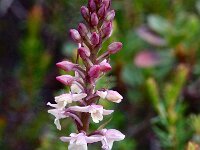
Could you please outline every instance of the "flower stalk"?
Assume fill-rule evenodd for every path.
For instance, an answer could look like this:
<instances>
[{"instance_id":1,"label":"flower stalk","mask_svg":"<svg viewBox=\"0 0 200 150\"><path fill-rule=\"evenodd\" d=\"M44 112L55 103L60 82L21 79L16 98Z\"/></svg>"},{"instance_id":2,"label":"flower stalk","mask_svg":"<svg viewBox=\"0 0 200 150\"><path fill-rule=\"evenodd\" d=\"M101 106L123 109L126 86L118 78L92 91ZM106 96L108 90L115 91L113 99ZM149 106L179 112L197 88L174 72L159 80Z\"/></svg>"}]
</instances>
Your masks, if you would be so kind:
<instances>
[{"instance_id":1,"label":"flower stalk","mask_svg":"<svg viewBox=\"0 0 200 150\"><path fill-rule=\"evenodd\" d=\"M75 76L67 75L62 75L55 78L60 82L67 86L70 86L70 93L61 95L55 97L56 104L47 103L49 104L46 104L54 108L47 111L56 117L54 122L59 130L61 130L61 126L59 120L66 118L72 118L77 128L78 133L74 133L70 134L70 137L61 137L62 142L70 142L68 149L71 150L87 150L87 144L98 142L102 142L102 149L107 150L112 150L113 142L123 140L125 137L121 132L114 129L106 129L98 130L90 132L89 128L90 122L98 123L103 120L103 115L109 115L115 111L111 110L106 110L103 106L98 104L100 98L102 99L117 103L120 103L123 98L118 92L106 89L96 89L96 85L99 79L106 73L111 70L111 66L108 62L110 55L114 54L121 50L123 44L119 42L114 42L108 46L108 50L99 56L103 42L111 36L112 32L112 22L115 15L115 11L110 8L111 4L111 0L88 0L88 7L84 6L81 7L81 13L86 23L87 24L81 23L78 25L78 29L71 29L70 34L71 38L78 44L77 56L77 60L81 59L84 65L77 64L78 61L75 63L65 60L56 64L59 68L67 72L71 71L75 71ZM73 105L68 106L69 103Z\"/></svg>"}]
</instances>

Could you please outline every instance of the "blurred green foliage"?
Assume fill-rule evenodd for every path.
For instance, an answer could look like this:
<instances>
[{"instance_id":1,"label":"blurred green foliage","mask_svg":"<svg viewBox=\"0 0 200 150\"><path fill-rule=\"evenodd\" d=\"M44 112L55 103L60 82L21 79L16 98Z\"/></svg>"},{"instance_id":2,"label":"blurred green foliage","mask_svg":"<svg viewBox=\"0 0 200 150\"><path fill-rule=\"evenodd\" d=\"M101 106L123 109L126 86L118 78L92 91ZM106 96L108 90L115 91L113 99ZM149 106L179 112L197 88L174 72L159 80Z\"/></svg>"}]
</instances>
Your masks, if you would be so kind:
<instances>
[{"instance_id":1,"label":"blurred green foliage","mask_svg":"<svg viewBox=\"0 0 200 150\"><path fill-rule=\"evenodd\" d=\"M174 149L172 150L180 149L184 149L187 140L190 135L191 131L189 129L186 133L185 131L187 124L187 119L183 117L185 117L185 105L179 98L183 86L186 80L188 73L188 69L184 66L179 66L177 70L176 69L177 74L174 77L172 83L168 83L163 87L161 93L163 94L158 94L159 92L155 80L151 79L150 78L147 82L147 87L151 100L152 98L152 103L155 109L158 114L157 118L153 119L154 127L153 127L155 132L159 138L161 142L162 147L166 149Z\"/></svg>"}]
</instances>

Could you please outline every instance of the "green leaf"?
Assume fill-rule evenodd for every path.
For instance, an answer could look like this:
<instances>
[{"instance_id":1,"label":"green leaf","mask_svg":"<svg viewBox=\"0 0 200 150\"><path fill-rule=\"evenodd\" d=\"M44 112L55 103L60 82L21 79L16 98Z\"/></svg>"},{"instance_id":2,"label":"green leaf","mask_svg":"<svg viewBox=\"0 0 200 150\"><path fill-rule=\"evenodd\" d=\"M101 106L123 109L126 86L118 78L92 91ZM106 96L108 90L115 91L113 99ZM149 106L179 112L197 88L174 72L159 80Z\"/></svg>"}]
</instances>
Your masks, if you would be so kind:
<instances>
[{"instance_id":1,"label":"green leaf","mask_svg":"<svg viewBox=\"0 0 200 150\"><path fill-rule=\"evenodd\" d=\"M101 125L99 127L97 130L105 129L103 128L112 120L112 116L110 119L105 122Z\"/></svg>"}]
</instances>

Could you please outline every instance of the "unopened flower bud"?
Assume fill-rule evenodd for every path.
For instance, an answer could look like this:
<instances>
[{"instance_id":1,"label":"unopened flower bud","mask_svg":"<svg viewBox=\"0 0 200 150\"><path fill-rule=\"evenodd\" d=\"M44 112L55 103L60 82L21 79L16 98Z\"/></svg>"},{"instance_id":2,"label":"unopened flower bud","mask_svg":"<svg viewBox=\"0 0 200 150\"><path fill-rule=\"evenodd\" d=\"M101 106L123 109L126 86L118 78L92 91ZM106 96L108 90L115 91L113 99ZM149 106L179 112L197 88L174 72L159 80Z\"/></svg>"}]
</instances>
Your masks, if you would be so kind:
<instances>
[{"instance_id":1,"label":"unopened flower bud","mask_svg":"<svg viewBox=\"0 0 200 150\"><path fill-rule=\"evenodd\" d=\"M56 77L57 80L64 84L69 86L72 85L72 84L74 81L75 80L73 76L69 75L64 75Z\"/></svg>"},{"instance_id":2,"label":"unopened flower bud","mask_svg":"<svg viewBox=\"0 0 200 150\"><path fill-rule=\"evenodd\" d=\"M99 44L99 35L95 32L93 33L92 34L91 39L90 39L92 44L95 45Z\"/></svg>"},{"instance_id":3,"label":"unopened flower bud","mask_svg":"<svg viewBox=\"0 0 200 150\"><path fill-rule=\"evenodd\" d=\"M112 33L112 22L107 22L109 23L104 23L102 29L102 36L103 38L108 37L110 37Z\"/></svg>"},{"instance_id":4,"label":"unopened flower bud","mask_svg":"<svg viewBox=\"0 0 200 150\"><path fill-rule=\"evenodd\" d=\"M90 56L90 52L89 49L82 47L81 46L78 50L78 52L81 58L85 60L87 58Z\"/></svg>"},{"instance_id":5,"label":"unopened flower bud","mask_svg":"<svg viewBox=\"0 0 200 150\"><path fill-rule=\"evenodd\" d=\"M99 65L95 65L91 67L88 73L89 73L89 76L94 79L98 78L100 73L100 66Z\"/></svg>"},{"instance_id":6,"label":"unopened flower bud","mask_svg":"<svg viewBox=\"0 0 200 150\"><path fill-rule=\"evenodd\" d=\"M99 18L104 18L106 11L105 5L101 5L100 10L99 8L97 15L98 13Z\"/></svg>"},{"instance_id":7,"label":"unopened flower bud","mask_svg":"<svg viewBox=\"0 0 200 150\"><path fill-rule=\"evenodd\" d=\"M108 61L106 59L99 64L100 65L100 69L102 72L106 72L111 70L112 68L110 64L106 62Z\"/></svg>"},{"instance_id":8,"label":"unopened flower bud","mask_svg":"<svg viewBox=\"0 0 200 150\"><path fill-rule=\"evenodd\" d=\"M94 0L96 4L101 4L102 2L102 0Z\"/></svg>"},{"instance_id":9,"label":"unopened flower bud","mask_svg":"<svg viewBox=\"0 0 200 150\"><path fill-rule=\"evenodd\" d=\"M92 13L91 18L91 25L93 26L97 26L99 22L99 20L97 15L94 11L94 13Z\"/></svg>"},{"instance_id":10,"label":"unopened flower bud","mask_svg":"<svg viewBox=\"0 0 200 150\"><path fill-rule=\"evenodd\" d=\"M81 36L84 37L87 35L88 31L88 30L85 24L81 23L79 23L78 30Z\"/></svg>"},{"instance_id":11,"label":"unopened flower bud","mask_svg":"<svg viewBox=\"0 0 200 150\"><path fill-rule=\"evenodd\" d=\"M118 103L120 103L123 98L117 91L109 90L105 91L97 91L96 94L101 97L101 98L106 99L113 102Z\"/></svg>"},{"instance_id":12,"label":"unopened flower bud","mask_svg":"<svg viewBox=\"0 0 200 150\"><path fill-rule=\"evenodd\" d=\"M104 0L103 3L105 5L106 11L110 6L110 0Z\"/></svg>"},{"instance_id":13,"label":"unopened flower bud","mask_svg":"<svg viewBox=\"0 0 200 150\"><path fill-rule=\"evenodd\" d=\"M70 35L73 40L78 43L81 42L81 37L78 31L74 29L71 29L70 31Z\"/></svg>"},{"instance_id":14,"label":"unopened flower bud","mask_svg":"<svg viewBox=\"0 0 200 150\"><path fill-rule=\"evenodd\" d=\"M87 7L86 6L82 6L81 9L81 13L84 19L88 21L89 19L89 11Z\"/></svg>"},{"instance_id":15,"label":"unopened flower bud","mask_svg":"<svg viewBox=\"0 0 200 150\"><path fill-rule=\"evenodd\" d=\"M108 53L110 54L114 54L118 52L122 47L122 43L120 42L114 42L108 46Z\"/></svg>"},{"instance_id":16,"label":"unopened flower bud","mask_svg":"<svg viewBox=\"0 0 200 150\"><path fill-rule=\"evenodd\" d=\"M56 64L56 65L60 68L68 72L69 71L71 71L78 65L68 61L63 61Z\"/></svg>"},{"instance_id":17,"label":"unopened flower bud","mask_svg":"<svg viewBox=\"0 0 200 150\"><path fill-rule=\"evenodd\" d=\"M95 0L89 0L88 5L88 7L92 13L93 12L96 11L96 5L94 1Z\"/></svg>"},{"instance_id":18,"label":"unopened flower bud","mask_svg":"<svg viewBox=\"0 0 200 150\"><path fill-rule=\"evenodd\" d=\"M116 11L113 10L109 11L106 15L106 17L105 17L107 21L113 21L113 20L115 16L115 12Z\"/></svg>"}]
</instances>

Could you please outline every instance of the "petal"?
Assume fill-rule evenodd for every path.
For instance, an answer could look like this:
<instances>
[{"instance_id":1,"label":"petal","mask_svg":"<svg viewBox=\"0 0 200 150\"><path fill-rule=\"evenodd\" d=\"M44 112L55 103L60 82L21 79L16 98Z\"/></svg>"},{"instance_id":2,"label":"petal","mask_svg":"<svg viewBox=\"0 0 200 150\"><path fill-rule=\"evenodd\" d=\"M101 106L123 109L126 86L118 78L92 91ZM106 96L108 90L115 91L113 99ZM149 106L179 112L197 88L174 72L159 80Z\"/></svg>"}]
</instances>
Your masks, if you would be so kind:
<instances>
[{"instance_id":1,"label":"petal","mask_svg":"<svg viewBox=\"0 0 200 150\"><path fill-rule=\"evenodd\" d=\"M104 137L101 142L102 142L102 149L107 150L111 150L109 147L108 143L106 138Z\"/></svg>"},{"instance_id":2,"label":"petal","mask_svg":"<svg viewBox=\"0 0 200 150\"><path fill-rule=\"evenodd\" d=\"M60 118L65 118L68 116L64 115L64 111L60 109L51 109L47 111L49 112L48 113L52 114L53 115L57 118L62 119Z\"/></svg>"},{"instance_id":3,"label":"petal","mask_svg":"<svg viewBox=\"0 0 200 150\"><path fill-rule=\"evenodd\" d=\"M57 80L66 85L72 85L72 84L75 80L73 76L69 75L62 75L55 78L57 79Z\"/></svg>"},{"instance_id":4,"label":"petal","mask_svg":"<svg viewBox=\"0 0 200 150\"><path fill-rule=\"evenodd\" d=\"M113 146L113 142L115 142L111 140L107 140L108 148L108 150L111 150Z\"/></svg>"},{"instance_id":5,"label":"petal","mask_svg":"<svg viewBox=\"0 0 200 150\"><path fill-rule=\"evenodd\" d=\"M72 106L68 108L70 109L69 110L80 112L89 112L89 108L90 106L81 107L79 106Z\"/></svg>"},{"instance_id":6,"label":"petal","mask_svg":"<svg viewBox=\"0 0 200 150\"><path fill-rule=\"evenodd\" d=\"M101 113L97 112L95 113L91 113L91 116L93 120L95 123L100 123L98 122L103 120L103 115Z\"/></svg>"},{"instance_id":7,"label":"petal","mask_svg":"<svg viewBox=\"0 0 200 150\"><path fill-rule=\"evenodd\" d=\"M107 100L118 103L122 101L121 100L124 98L116 91L110 90L106 91L108 92L106 98Z\"/></svg>"},{"instance_id":8,"label":"petal","mask_svg":"<svg viewBox=\"0 0 200 150\"><path fill-rule=\"evenodd\" d=\"M107 91L98 91L95 93L103 99L105 99L107 95Z\"/></svg>"},{"instance_id":9,"label":"petal","mask_svg":"<svg viewBox=\"0 0 200 150\"><path fill-rule=\"evenodd\" d=\"M95 136L97 135L88 137L86 135L85 139L87 143L93 143L101 141L103 137L100 135Z\"/></svg>"},{"instance_id":10,"label":"petal","mask_svg":"<svg viewBox=\"0 0 200 150\"><path fill-rule=\"evenodd\" d=\"M115 111L113 110L105 110L104 108L103 113L103 115L109 115Z\"/></svg>"},{"instance_id":11,"label":"petal","mask_svg":"<svg viewBox=\"0 0 200 150\"><path fill-rule=\"evenodd\" d=\"M70 99L72 102L71 97L71 95L69 94L63 94L59 96L57 96L56 95L55 100L57 103L61 101L69 101L70 103Z\"/></svg>"},{"instance_id":12,"label":"petal","mask_svg":"<svg viewBox=\"0 0 200 150\"><path fill-rule=\"evenodd\" d=\"M49 102L48 101L47 105L55 108L58 108L58 104L52 104Z\"/></svg>"},{"instance_id":13,"label":"petal","mask_svg":"<svg viewBox=\"0 0 200 150\"><path fill-rule=\"evenodd\" d=\"M70 142L71 138L72 137L66 137L62 136L61 138L60 136L60 140L64 142Z\"/></svg>"},{"instance_id":14,"label":"petal","mask_svg":"<svg viewBox=\"0 0 200 150\"><path fill-rule=\"evenodd\" d=\"M87 94L85 93L81 93L83 94L72 94L72 97L73 101L77 101L81 100L87 96Z\"/></svg>"},{"instance_id":15,"label":"petal","mask_svg":"<svg viewBox=\"0 0 200 150\"><path fill-rule=\"evenodd\" d=\"M77 146L78 145L82 145L87 144L87 143L85 139L86 136L85 135L80 133L77 138L76 141Z\"/></svg>"},{"instance_id":16,"label":"petal","mask_svg":"<svg viewBox=\"0 0 200 150\"><path fill-rule=\"evenodd\" d=\"M75 64L69 61L63 61L56 64L59 68L60 68L66 71L70 71L74 69L75 66L76 68L77 64ZM78 32L78 31L77 30L77 32Z\"/></svg>"},{"instance_id":17,"label":"petal","mask_svg":"<svg viewBox=\"0 0 200 150\"><path fill-rule=\"evenodd\" d=\"M68 150L88 150L87 145L87 143L83 145L78 145L74 143L70 143L68 147Z\"/></svg>"},{"instance_id":18,"label":"petal","mask_svg":"<svg viewBox=\"0 0 200 150\"><path fill-rule=\"evenodd\" d=\"M82 92L81 88L76 84L72 84L71 89L71 91L73 94L76 93L78 94Z\"/></svg>"},{"instance_id":19,"label":"petal","mask_svg":"<svg viewBox=\"0 0 200 150\"><path fill-rule=\"evenodd\" d=\"M59 131L60 129L61 131L61 127L59 119L55 118L54 123Z\"/></svg>"},{"instance_id":20,"label":"petal","mask_svg":"<svg viewBox=\"0 0 200 150\"><path fill-rule=\"evenodd\" d=\"M59 113L58 114L58 109L52 109L48 110L48 112L49 113L55 116L56 117L57 117Z\"/></svg>"},{"instance_id":21,"label":"petal","mask_svg":"<svg viewBox=\"0 0 200 150\"><path fill-rule=\"evenodd\" d=\"M126 136L119 131L115 129L111 129L107 130L106 134L105 132L106 138L111 140L112 139L114 141L119 141L124 139L125 137Z\"/></svg>"},{"instance_id":22,"label":"petal","mask_svg":"<svg viewBox=\"0 0 200 150\"><path fill-rule=\"evenodd\" d=\"M110 64L106 62L108 61L106 59L99 64L100 66L101 71L104 72L110 71L112 68Z\"/></svg>"}]
</instances>

